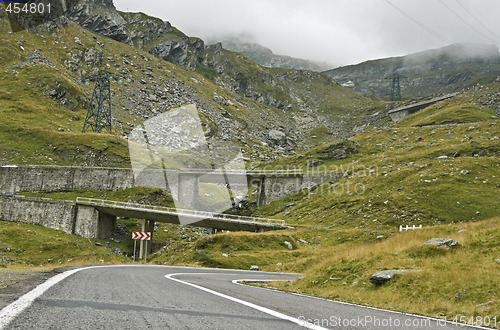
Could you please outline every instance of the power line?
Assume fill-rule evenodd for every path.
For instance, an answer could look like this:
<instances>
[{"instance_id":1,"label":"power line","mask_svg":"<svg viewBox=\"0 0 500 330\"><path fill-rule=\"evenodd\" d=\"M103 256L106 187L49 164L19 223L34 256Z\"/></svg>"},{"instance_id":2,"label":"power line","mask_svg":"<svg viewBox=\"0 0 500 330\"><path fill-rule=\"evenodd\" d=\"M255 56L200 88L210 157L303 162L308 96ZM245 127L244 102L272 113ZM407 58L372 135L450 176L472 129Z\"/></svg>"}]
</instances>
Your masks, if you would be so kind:
<instances>
[{"instance_id":1,"label":"power line","mask_svg":"<svg viewBox=\"0 0 500 330\"><path fill-rule=\"evenodd\" d=\"M386 2L398 11L416 24L420 26L420 27L436 37L442 41L449 42L451 42L449 40L432 29L426 25L420 22L416 19L410 15L405 12L401 9L392 3L388 0L386 0Z\"/></svg>"},{"instance_id":2,"label":"power line","mask_svg":"<svg viewBox=\"0 0 500 330\"><path fill-rule=\"evenodd\" d=\"M484 24L478 18L472 14L472 12L468 9L458 0L455 1L470 15L470 16L484 28L488 31L499 40L500 40L500 37L494 32L490 29Z\"/></svg>"},{"instance_id":3,"label":"power line","mask_svg":"<svg viewBox=\"0 0 500 330\"><path fill-rule=\"evenodd\" d=\"M443 0L439 0L442 5L444 6L452 13L458 18L475 31L487 39L495 43L498 42L494 40L487 36L483 33L477 29L466 20L455 12L455 11L448 6Z\"/></svg>"}]
</instances>

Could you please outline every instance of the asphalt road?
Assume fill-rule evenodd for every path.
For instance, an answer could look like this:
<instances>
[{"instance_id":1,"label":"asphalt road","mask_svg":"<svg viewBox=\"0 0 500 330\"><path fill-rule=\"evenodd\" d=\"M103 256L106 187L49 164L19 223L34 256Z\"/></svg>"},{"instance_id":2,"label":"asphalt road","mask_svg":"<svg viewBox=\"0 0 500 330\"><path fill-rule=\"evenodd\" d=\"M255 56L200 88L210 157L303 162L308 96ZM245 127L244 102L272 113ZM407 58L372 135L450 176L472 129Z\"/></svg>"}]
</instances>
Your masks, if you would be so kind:
<instances>
[{"instance_id":1,"label":"asphalt road","mask_svg":"<svg viewBox=\"0 0 500 330\"><path fill-rule=\"evenodd\" d=\"M452 323L440 324L438 320L369 308L238 284L236 280L282 280L293 279L298 275L247 271L155 266L104 266L76 270L57 275L0 311L0 329L260 329L325 329L465 329Z\"/></svg>"}]
</instances>

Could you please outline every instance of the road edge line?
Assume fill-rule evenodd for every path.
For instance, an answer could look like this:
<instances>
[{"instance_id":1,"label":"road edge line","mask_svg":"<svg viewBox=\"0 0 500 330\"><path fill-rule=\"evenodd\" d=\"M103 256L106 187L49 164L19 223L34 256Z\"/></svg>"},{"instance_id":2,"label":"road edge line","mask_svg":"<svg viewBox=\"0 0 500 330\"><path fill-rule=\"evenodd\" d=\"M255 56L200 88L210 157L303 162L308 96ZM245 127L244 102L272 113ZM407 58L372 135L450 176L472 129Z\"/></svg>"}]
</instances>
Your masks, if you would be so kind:
<instances>
[{"instance_id":1,"label":"road edge line","mask_svg":"<svg viewBox=\"0 0 500 330\"><path fill-rule=\"evenodd\" d=\"M173 276L188 275L194 275L190 273L176 273L172 274L165 275L165 278L182 284L187 285L206 292L220 297L243 305L278 318L289 321L303 327L316 330L322 330L326 329L326 328L312 324L309 324L303 320L298 319L262 306L257 305L222 293L200 286L199 285L173 278Z\"/></svg>"},{"instance_id":2,"label":"road edge line","mask_svg":"<svg viewBox=\"0 0 500 330\"><path fill-rule=\"evenodd\" d=\"M67 271L56 275L50 278L30 291L23 295L15 301L3 308L0 312L0 330L5 328L13 319L31 305L33 301L44 293L50 288L61 281L79 271L90 267L85 267Z\"/></svg>"},{"instance_id":3,"label":"road edge line","mask_svg":"<svg viewBox=\"0 0 500 330\"><path fill-rule=\"evenodd\" d=\"M393 313L401 315L406 316L443 322L452 326L459 326L462 328L468 328L489 330L493 330L496 328L493 328L464 324L446 320L439 319L434 317L404 312L391 310L380 308L362 305L331 299L309 295L293 292L287 291L283 291L278 289L248 285L241 282L272 282L287 281L285 280L268 280L256 279L258 280L250 279L231 280L232 284L248 287L282 293L285 294L291 294L297 296L315 299L339 304L349 306L362 308L376 311Z\"/></svg>"}]
</instances>

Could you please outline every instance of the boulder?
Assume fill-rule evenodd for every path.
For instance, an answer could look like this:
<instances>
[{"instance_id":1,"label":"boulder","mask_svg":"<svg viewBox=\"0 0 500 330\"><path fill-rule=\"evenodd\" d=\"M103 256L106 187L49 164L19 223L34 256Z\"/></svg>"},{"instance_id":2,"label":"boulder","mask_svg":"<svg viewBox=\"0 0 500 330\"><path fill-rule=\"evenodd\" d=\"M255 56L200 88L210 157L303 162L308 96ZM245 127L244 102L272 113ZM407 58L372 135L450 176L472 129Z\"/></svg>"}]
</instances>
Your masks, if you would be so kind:
<instances>
[{"instance_id":1,"label":"boulder","mask_svg":"<svg viewBox=\"0 0 500 330\"><path fill-rule=\"evenodd\" d=\"M290 250L294 249L293 248L293 245L288 241L284 241L284 245Z\"/></svg>"},{"instance_id":2,"label":"boulder","mask_svg":"<svg viewBox=\"0 0 500 330\"><path fill-rule=\"evenodd\" d=\"M456 241L451 239L445 238L433 238L428 241L422 244L427 245L433 245L439 247L454 248L460 244Z\"/></svg>"},{"instance_id":3,"label":"boulder","mask_svg":"<svg viewBox=\"0 0 500 330\"><path fill-rule=\"evenodd\" d=\"M253 265L250 267L250 270L255 271L259 271L260 267L259 269L259 266Z\"/></svg>"},{"instance_id":4,"label":"boulder","mask_svg":"<svg viewBox=\"0 0 500 330\"><path fill-rule=\"evenodd\" d=\"M286 136L283 132L273 129L269 131L268 135L269 145L272 146L284 146L286 143Z\"/></svg>"},{"instance_id":5,"label":"boulder","mask_svg":"<svg viewBox=\"0 0 500 330\"><path fill-rule=\"evenodd\" d=\"M379 285L384 283L392 279L396 275L418 272L421 270L408 269L410 270L386 270L378 272L375 273L371 275L369 280L372 284Z\"/></svg>"}]
</instances>

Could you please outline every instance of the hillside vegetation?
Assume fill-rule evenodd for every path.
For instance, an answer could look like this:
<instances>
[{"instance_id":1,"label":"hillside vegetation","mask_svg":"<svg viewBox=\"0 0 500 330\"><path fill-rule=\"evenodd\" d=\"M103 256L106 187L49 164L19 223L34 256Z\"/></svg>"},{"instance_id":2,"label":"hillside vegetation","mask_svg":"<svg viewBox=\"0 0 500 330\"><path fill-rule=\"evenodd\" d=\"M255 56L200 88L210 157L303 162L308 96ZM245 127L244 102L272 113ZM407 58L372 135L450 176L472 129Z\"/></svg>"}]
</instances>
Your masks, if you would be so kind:
<instances>
[{"instance_id":1,"label":"hillside vegetation","mask_svg":"<svg viewBox=\"0 0 500 330\"><path fill-rule=\"evenodd\" d=\"M254 162L273 159L305 149L322 141L311 139L317 126L324 126L325 134L338 138L350 136L372 124L386 122L387 118L380 110L383 105L342 87L329 77L315 72L266 68L256 64L242 55L225 50L208 48L202 52L205 60L188 65L152 51L154 45L161 47L176 41L199 43L205 47L202 40L190 38L165 22L142 14L118 13L110 1L102 9L97 1L81 2L76 8L81 8L71 18L83 27L66 18L34 29L12 33L4 11L0 13L0 68L4 73L0 79L0 110L3 120L0 127L0 163L113 166L129 167L126 137L132 129L143 122L175 107L188 104L197 104L208 141L229 141L238 145L243 149L247 158ZM113 128L112 135L81 133L99 70L107 70L123 77L111 83ZM98 31L114 31L119 28L126 28L122 34L102 36L86 29L87 15L95 15L97 21L110 25ZM270 131L278 132L283 138L276 141ZM189 53L196 59L203 55ZM138 40L149 40L147 44L139 43Z\"/></svg>"},{"instance_id":2,"label":"hillside vegetation","mask_svg":"<svg viewBox=\"0 0 500 330\"><path fill-rule=\"evenodd\" d=\"M155 254L153 262L164 264L181 264L247 269L252 265L259 265L262 270L305 273L305 278L290 284L270 284L282 289L367 305L438 317L498 315L500 306L496 296L500 254L498 241L500 227L498 190L500 186L500 126L491 108L481 105L482 100L500 92L500 84L496 83L460 95L453 99L439 103L410 116L386 129L368 130L341 144L347 152L345 160L328 159L339 146L337 142L314 148L303 154L262 165L265 169L302 168L308 164L321 162L314 170L335 169L349 173L348 177L306 190L252 211L254 215L285 219L288 225L294 225L298 229L261 234L233 233L218 234L191 242L172 242L165 251ZM379 287L367 281L371 274L384 269L421 269L418 273L406 275ZM432 237L456 239L460 248L449 250L421 245ZM423 225L422 229L398 233L399 225ZM291 251L284 242L292 243Z\"/></svg>"},{"instance_id":3,"label":"hillside vegetation","mask_svg":"<svg viewBox=\"0 0 500 330\"><path fill-rule=\"evenodd\" d=\"M281 219L296 229L263 233L221 233L209 236L200 229L170 225L157 224L153 243L164 246L147 261L165 265L189 265L247 269L256 264L262 270L304 273L304 277L296 282L269 284L282 289L367 305L448 318L461 314L467 316L495 316L499 314L498 288L500 217L500 125L499 120L500 82L489 76L472 76L474 88L418 112L394 124L388 122L386 104L363 96L338 84L334 79L319 73L262 67L244 56L187 36L165 22L142 14L118 13L110 2L96 13L96 1L80 2L83 9L72 18L28 32L11 33L7 19L0 14L0 113L0 164L38 164L130 167L126 136L133 128L173 107L194 103L198 107L208 141L231 141L242 147L248 166L264 169L334 170L346 174L343 178L304 190L262 207L256 207L250 196L248 208L234 213ZM94 263L129 263L132 246L129 233L140 228L140 220L120 218L117 236L104 241L89 240L34 226L0 222L0 267L8 269ZM114 134L81 133L96 76L102 68L125 77L112 83ZM120 192L82 191L32 195L73 200L80 196L170 206L173 199L160 190L138 187ZM370 274L383 269L420 269L418 273L404 275L379 287L368 282ZM98 35L82 27L88 13L120 29L119 35ZM456 238L460 246L449 250L421 245L432 237ZM187 52L176 59L164 50L180 48ZM406 232L397 232L400 225L420 226L424 228ZM489 84L475 86L484 80Z\"/></svg>"}]
</instances>

